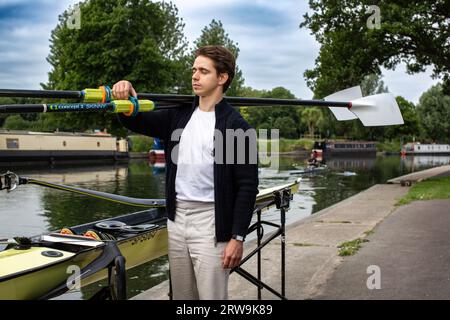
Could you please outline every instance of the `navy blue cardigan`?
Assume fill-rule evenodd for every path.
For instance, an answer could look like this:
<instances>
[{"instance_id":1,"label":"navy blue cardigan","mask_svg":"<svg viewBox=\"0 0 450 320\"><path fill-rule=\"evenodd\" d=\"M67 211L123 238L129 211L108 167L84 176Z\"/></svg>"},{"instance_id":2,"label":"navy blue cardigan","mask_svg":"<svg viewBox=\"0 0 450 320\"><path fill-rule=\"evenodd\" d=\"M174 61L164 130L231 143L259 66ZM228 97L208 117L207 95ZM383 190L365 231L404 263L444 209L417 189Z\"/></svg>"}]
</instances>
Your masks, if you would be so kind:
<instances>
[{"instance_id":1,"label":"navy blue cardigan","mask_svg":"<svg viewBox=\"0 0 450 320\"><path fill-rule=\"evenodd\" d=\"M255 204L256 196L258 192L258 163L251 163L249 153L253 151L256 156L256 136L246 137L245 150L245 162L241 164L235 161L231 164L224 160L227 153L225 139L226 129L241 129L245 131L252 128L242 117L226 100L222 99L215 107L216 123L214 127L222 132L223 142L223 155L224 161L220 163L214 163L215 225L216 238L217 242L228 241L233 234L245 236L250 223ZM141 113L134 117L128 117L120 114L119 119L124 126L137 133L158 138L164 140L166 163L166 208L169 219L173 221L175 217L175 202L176 198L175 185L177 166L172 160L172 150L179 144L179 138L176 142L171 140L172 134L176 129L184 129L199 102L197 95L191 108L181 108L169 110L163 110ZM234 149L234 160L236 160L236 142Z\"/></svg>"}]
</instances>

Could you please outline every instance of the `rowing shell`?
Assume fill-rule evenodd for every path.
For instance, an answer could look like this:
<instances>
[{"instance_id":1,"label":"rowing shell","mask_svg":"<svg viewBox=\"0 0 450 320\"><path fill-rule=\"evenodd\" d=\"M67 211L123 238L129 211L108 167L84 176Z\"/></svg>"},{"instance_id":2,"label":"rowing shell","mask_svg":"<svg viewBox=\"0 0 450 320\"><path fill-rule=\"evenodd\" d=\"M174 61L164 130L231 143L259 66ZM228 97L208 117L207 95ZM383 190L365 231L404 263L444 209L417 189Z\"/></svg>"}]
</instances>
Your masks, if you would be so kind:
<instances>
[{"instance_id":1,"label":"rowing shell","mask_svg":"<svg viewBox=\"0 0 450 320\"><path fill-rule=\"evenodd\" d=\"M103 250L107 241L101 241L78 235L85 235L89 230L99 233L101 229L96 226L101 222L119 221L129 226L134 226L135 230L130 229L113 232L116 244L126 261L126 268L129 269L167 254L167 235L165 209L161 208L147 210L69 228L76 236L57 233L53 233L32 238L36 244L28 248L13 248L0 252L0 299L38 299L65 281L72 274L66 270L73 270L73 265L82 269L99 257ZM102 271L82 281L82 286L92 283L106 277L106 271Z\"/></svg>"},{"instance_id":2,"label":"rowing shell","mask_svg":"<svg viewBox=\"0 0 450 320\"><path fill-rule=\"evenodd\" d=\"M318 167L311 166L309 167L304 168L306 169L296 170L290 170L289 173L290 175L309 174L321 172L327 168L326 166L322 166Z\"/></svg>"},{"instance_id":3,"label":"rowing shell","mask_svg":"<svg viewBox=\"0 0 450 320\"><path fill-rule=\"evenodd\" d=\"M164 208L155 208L146 210L81 225L69 228L74 235L62 234L60 231L30 238L33 243L29 246L15 246L0 252L0 300L10 300L39 299L68 279L74 266L82 269L99 257L103 251L108 241L114 241L125 259L127 270L167 254L167 242L166 213ZM289 189L293 195L298 190L300 178L293 182L278 186L260 190L256 200L256 206L258 210L266 209L274 205L274 196L275 192ZM82 280L81 287L107 277L108 270L103 270ZM93 232L100 235L101 239L82 236Z\"/></svg>"}]
</instances>

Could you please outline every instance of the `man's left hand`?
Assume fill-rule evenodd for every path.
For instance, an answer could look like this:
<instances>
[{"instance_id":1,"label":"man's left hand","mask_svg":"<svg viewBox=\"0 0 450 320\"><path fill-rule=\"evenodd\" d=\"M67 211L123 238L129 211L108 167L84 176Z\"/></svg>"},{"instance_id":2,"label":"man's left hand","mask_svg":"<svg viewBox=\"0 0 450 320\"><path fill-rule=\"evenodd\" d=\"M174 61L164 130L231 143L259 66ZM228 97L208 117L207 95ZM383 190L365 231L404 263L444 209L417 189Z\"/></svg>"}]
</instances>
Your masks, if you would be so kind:
<instances>
[{"instance_id":1,"label":"man's left hand","mask_svg":"<svg viewBox=\"0 0 450 320\"><path fill-rule=\"evenodd\" d=\"M239 265L241 261L243 254L243 243L244 242L233 239L231 239L228 243L225 249L222 258L223 269L229 268L233 268Z\"/></svg>"}]
</instances>

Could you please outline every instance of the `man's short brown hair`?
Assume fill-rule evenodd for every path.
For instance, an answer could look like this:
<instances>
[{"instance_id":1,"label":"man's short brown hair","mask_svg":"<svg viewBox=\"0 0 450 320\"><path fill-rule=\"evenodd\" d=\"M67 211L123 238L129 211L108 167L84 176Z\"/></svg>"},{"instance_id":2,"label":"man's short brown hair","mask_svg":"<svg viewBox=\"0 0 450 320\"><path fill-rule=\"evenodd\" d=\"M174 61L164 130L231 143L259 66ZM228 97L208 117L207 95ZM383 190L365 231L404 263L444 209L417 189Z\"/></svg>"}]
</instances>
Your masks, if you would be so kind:
<instances>
[{"instance_id":1,"label":"man's short brown hair","mask_svg":"<svg viewBox=\"0 0 450 320\"><path fill-rule=\"evenodd\" d=\"M222 46L214 45L208 45L198 48L195 52L195 57L204 56L210 58L213 62L215 67L218 74L227 73L229 77L227 81L223 87L223 92L226 92L230 85L235 75L236 60L232 52L226 48Z\"/></svg>"}]
</instances>

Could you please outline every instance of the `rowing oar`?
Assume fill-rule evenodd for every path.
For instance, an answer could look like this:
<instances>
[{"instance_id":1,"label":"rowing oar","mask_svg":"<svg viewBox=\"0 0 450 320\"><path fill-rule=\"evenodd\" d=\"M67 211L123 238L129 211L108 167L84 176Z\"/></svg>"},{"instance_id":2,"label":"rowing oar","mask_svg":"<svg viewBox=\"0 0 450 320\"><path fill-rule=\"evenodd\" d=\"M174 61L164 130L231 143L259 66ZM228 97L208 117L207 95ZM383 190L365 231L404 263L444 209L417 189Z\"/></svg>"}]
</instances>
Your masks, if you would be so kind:
<instances>
[{"instance_id":1,"label":"rowing oar","mask_svg":"<svg viewBox=\"0 0 450 320\"><path fill-rule=\"evenodd\" d=\"M37 104L22 104L0 105L0 113L35 113L58 112L84 112L105 111L109 111L117 113L131 113L135 110L139 110L141 112L146 112L154 109L154 102L147 100L139 100L114 100L108 103L73 103ZM138 104L138 109L136 108L136 104Z\"/></svg>"},{"instance_id":2,"label":"rowing oar","mask_svg":"<svg viewBox=\"0 0 450 320\"><path fill-rule=\"evenodd\" d=\"M136 110L143 112L159 109L177 108L191 106L195 96L189 95L138 93L138 100L132 103L126 100L113 100L112 92L109 87L103 86L98 89L87 89L80 91L32 90L0 89L0 97L56 98L77 100L81 103L70 104L10 105L0 105L0 113L47 112L90 111L102 111L123 112L135 115ZM321 100L283 99L259 98L226 97L227 102L236 107L253 106L309 106L328 107L339 121L358 119L366 126L383 126L404 124L403 119L399 108L394 96L389 93L380 94L363 97L359 85L330 95Z\"/></svg>"},{"instance_id":3,"label":"rowing oar","mask_svg":"<svg viewBox=\"0 0 450 320\"><path fill-rule=\"evenodd\" d=\"M8 171L6 174L0 174L0 190L5 189L8 191L14 190L18 185L31 184L37 185L80 194L117 203L133 206L149 208L158 207L164 207L166 202L165 199L143 199L117 195L88 189L75 187L56 184L42 181L30 178L21 177L12 172Z\"/></svg>"}]
</instances>

